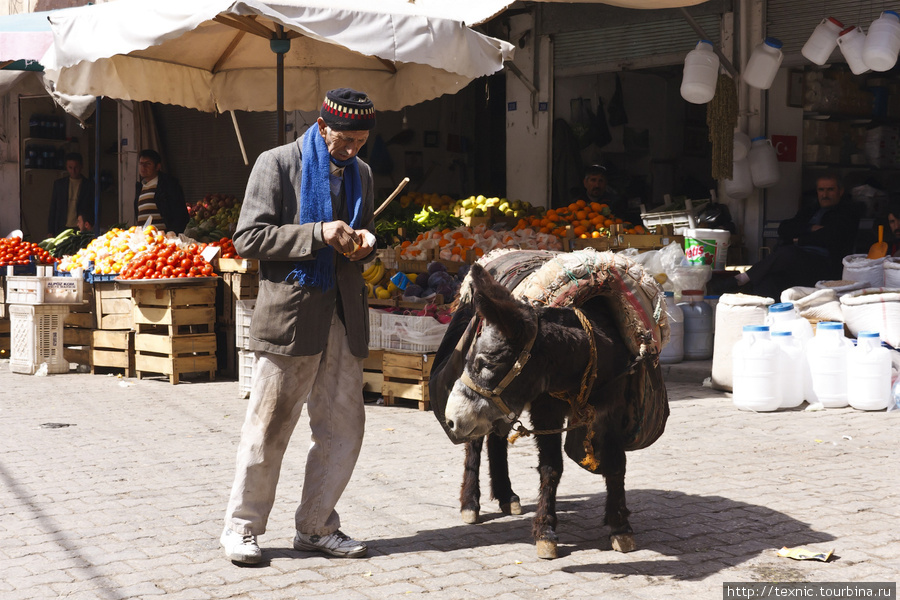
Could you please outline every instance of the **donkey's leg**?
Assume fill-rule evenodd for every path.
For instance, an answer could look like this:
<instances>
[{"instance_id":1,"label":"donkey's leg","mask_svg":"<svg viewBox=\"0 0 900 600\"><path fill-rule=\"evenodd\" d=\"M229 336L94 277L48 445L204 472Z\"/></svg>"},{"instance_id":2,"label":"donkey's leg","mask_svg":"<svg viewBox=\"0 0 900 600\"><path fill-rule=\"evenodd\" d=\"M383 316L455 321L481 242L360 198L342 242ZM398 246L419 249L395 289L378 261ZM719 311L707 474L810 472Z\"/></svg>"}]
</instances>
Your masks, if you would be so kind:
<instances>
[{"instance_id":1,"label":"donkey's leg","mask_svg":"<svg viewBox=\"0 0 900 600\"><path fill-rule=\"evenodd\" d=\"M533 533L539 558L552 559L557 557L557 546L558 538L555 530L557 525L556 504L556 494L563 470L561 433L537 435L536 440L539 452L539 466L540 486L538 503L533 523ZM531 420L535 429L557 429L562 427L564 415L551 401L539 402L535 401L531 408Z\"/></svg>"},{"instance_id":2,"label":"donkey's leg","mask_svg":"<svg viewBox=\"0 0 900 600\"><path fill-rule=\"evenodd\" d=\"M480 493L479 476L483 438L479 438L465 443L465 459L463 480L461 488L460 500L461 504L461 514L463 522L470 524L477 523L479 519L480 503Z\"/></svg>"},{"instance_id":3,"label":"donkey's leg","mask_svg":"<svg viewBox=\"0 0 900 600\"><path fill-rule=\"evenodd\" d=\"M605 522L610 528L610 538L613 549L620 552L629 552L636 549L636 544L634 540L633 531L628 520L630 513L626 505L625 485L626 461L626 455L620 439L607 428L603 435L603 442L599 470L605 477L607 492L605 511Z\"/></svg>"},{"instance_id":4,"label":"donkey's leg","mask_svg":"<svg viewBox=\"0 0 900 600\"><path fill-rule=\"evenodd\" d=\"M520 515L522 511L520 500L511 487L508 464L508 443L506 437L497 435L492 432L487 437L488 458L492 497L499 502L502 513Z\"/></svg>"}]
</instances>

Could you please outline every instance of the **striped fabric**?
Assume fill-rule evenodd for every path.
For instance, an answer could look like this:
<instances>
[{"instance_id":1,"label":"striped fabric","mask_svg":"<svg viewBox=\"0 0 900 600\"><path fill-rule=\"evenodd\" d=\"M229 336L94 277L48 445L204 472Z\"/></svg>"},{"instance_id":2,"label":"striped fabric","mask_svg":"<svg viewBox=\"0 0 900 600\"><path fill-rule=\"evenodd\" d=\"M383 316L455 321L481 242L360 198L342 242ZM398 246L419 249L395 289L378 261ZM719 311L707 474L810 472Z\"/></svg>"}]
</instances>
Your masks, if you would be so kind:
<instances>
[{"instance_id":1,"label":"striped fabric","mask_svg":"<svg viewBox=\"0 0 900 600\"><path fill-rule=\"evenodd\" d=\"M158 177L143 184L138 203L138 211L137 220L138 224L142 224L146 221L148 217L152 217L152 223L158 230L164 230L167 228L165 223L155 201L155 197L158 181Z\"/></svg>"}]
</instances>

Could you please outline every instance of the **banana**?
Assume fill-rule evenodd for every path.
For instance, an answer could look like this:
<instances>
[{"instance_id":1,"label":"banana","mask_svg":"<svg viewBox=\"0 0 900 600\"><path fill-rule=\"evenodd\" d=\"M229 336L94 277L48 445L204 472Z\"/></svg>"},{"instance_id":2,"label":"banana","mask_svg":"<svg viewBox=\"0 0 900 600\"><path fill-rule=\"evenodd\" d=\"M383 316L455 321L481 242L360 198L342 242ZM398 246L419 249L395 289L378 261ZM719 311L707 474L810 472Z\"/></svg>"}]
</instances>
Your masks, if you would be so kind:
<instances>
[{"instance_id":1,"label":"banana","mask_svg":"<svg viewBox=\"0 0 900 600\"><path fill-rule=\"evenodd\" d=\"M383 278L385 271L384 266L380 259L376 259L371 266L362 273L364 280L368 283L374 285L380 282Z\"/></svg>"}]
</instances>

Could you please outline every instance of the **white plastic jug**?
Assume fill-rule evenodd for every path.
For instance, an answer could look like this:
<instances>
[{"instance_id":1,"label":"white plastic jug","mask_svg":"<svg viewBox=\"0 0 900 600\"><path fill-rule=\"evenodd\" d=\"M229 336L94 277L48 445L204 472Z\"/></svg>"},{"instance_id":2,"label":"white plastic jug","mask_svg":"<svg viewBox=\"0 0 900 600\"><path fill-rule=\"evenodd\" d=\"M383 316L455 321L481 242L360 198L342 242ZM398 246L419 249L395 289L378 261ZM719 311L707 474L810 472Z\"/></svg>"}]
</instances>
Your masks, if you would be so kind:
<instances>
[{"instance_id":1,"label":"white plastic jug","mask_svg":"<svg viewBox=\"0 0 900 600\"><path fill-rule=\"evenodd\" d=\"M747 325L743 327L742 337L733 347L733 402L738 409L764 412L777 410L781 404L779 390L778 361L780 349L771 339L768 325Z\"/></svg>"},{"instance_id":2,"label":"white plastic jug","mask_svg":"<svg viewBox=\"0 0 900 600\"><path fill-rule=\"evenodd\" d=\"M806 387L803 366L805 362L805 358L801 343L794 337L790 331L778 331L770 330L771 337L779 349L777 367L780 399L781 397L780 408L793 408L801 405L805 398Z\"/></svg>"},{"instance_id":3,"label":"white plastic jug","mask_svg":"<svg viewBox=\"0 0 900 600\"><path fill-rule=\"evenodd\" d=\"M714 52L712 43L707 40L701 40L694 49L688 53L684 61L683 78L680 90L682 96L686 101L696 104L704 104L712 100L715 93L719 67L719 58Z\"/></svg>"},{"instance_id":4,"label":"white plastic jug","mask_svg":"<svg viewBox=\"0 0 900 600\"><path fill-rule=\"evenodd\" d=\"M848 349L848 402L853 408L861 410L883 410L887 408L891 397L891 360L890 351L882 346L879 333L871 331L862 331L858 334L856 347Z\"/></svg>"},{"instance_id":5,"label":"white plastic jug","mask_svg":"<svg viewBox=\"0 0 900 600\"><path fill-rule=\"evenodd\" d=\"M872 70L881 72L889 70L896 64L900 50L900 16L897 12L888 10L884 12L870 25L863 53L863 57L867 66Z\"/></svg>"},{"instance_id":6,"label":"white plastic jug","mask_svg":"<svg viewBox=\"0 0 900 600\"><path fill-rule=\"evenodd\" d=\"M823 321L817 324L816 333L807 346L807 359L810 365L811 385L807 400L811 403L817 402L828 408L840 408L848 405L847 392L847 341L843 333L843 323Z\"/></svg>"},{"instance_id":7,"label":"white plastic jug","mask_svg":"<svg viewBox=\"0 0 900 600\"><path fill-rule=\"evenodd\" d=\"M759 188L766 188L776 185L780 179L780 175L777 154L769 139L763 136L753 138L748 158L753 186Z\"/></svg>"},{"instance_id":8,"label":"white plastic jug","mask_svg":"<svg viewBox=\"0 0 900 600\"><path fill-rule=\"evenodd\" d=\"M753 191L753 185L749 159L744 158L739 160L735 160L733 164L733 172L732 179L726 179L724 182L724 192L728 197L736 199L743 199L748 197Z\"/></svg>"},{"instance_id":9,"label":"white plastic jug","mask_svg":"<svg viewBox=\"0 0 900 600\"><path fill-rule=\"evenodd\" d=\"M678 304L684 315L684 360L706 360L712 358L713 352L713 340L712 309L703 299L703 290L682 290L682 302Z\"/></svg>"},{"instance_id":10,"label":"white plastic jug","mask_svg":"<svg viewBox=\"0 0 900 600\"><path fill-rule=\"evenodd\" d=\"M859 26L853 26L845 29L839 36L838 41L838 45L851 71L854 75L858 75L867 72L869 68L864 59L863 54L866 43L867 36Z\"/></svg>"},{"instance_id":11,"label":"white plastic jug","mask_svg":"<svg viewBox=\"0 0 900 600\"><path fill-rule=\"evenodd\" d=\"M662 364L673 364L682 362L684 355L684 317L682 309L675 302L674 293L666 290L665 295L666 310L670 331L668 344L662 350L659 355L659 362Z\"/></svg>"},{"instance_id":12,"label":"white plastic jug","mask_svg":"<svg viewBox=\"0 0 900 600\"><path fill-rule=\"evenodd\" d=\"M751 140L748 135L738 130L735 130L733 140L733 160L737 161L747 158L751 145Z\"/></svg>"},{"instance_id":13,"label":"white plastic jug","mask_svg":"<svg viewBox=\"0 0 900 600\"><path fill-rule=\"evenodd\" d=\"M799 342L803 347L814 337L812 326L808 320L802 317L791 302L771 304L768 308L768 313L766 318L766 322L773 334L778 331L786 331L791 333Z\"/></svg>"},{"instance_id":14,"label":"white plastic jug","mask_svg":"<svg viewBox=\"0 0 900 600\"><path fill-rule=\"evenodd\" d=\"M748 85L760 89L770 89L783 59L782 49L782 42L776 38L766 37L764 42L755 47L743 71L742 78Z\"/></svg>"},{"instance_id":15,"label":"white plastic jug","mask_svg":"<svg viewBox=\"0 0 900 600\"><path fill-rule=\"evenodd\" d=\"M840 21L832 17L829 17L822 20L816 28L801 50L801 54L812 62L818 65L824 65L829 59L836 47L838 38L844 27Z\"/></svg>"}]
</instances>

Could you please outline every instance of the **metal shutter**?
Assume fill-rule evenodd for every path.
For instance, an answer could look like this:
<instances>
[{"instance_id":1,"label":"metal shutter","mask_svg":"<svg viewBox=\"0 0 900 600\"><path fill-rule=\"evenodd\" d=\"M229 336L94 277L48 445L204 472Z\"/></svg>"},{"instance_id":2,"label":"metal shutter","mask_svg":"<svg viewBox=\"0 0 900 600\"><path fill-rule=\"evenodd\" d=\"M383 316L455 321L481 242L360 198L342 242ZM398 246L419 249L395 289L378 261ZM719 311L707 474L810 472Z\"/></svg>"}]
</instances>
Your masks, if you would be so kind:
<instances>
[{"instance_id":1,"label":"metal shutter","mask_svg":"<svg viewBox=\"0 0 900 600\"><path fill-rule=\"evenodd\" d=\"M235 111L248 157L249 165L244 165L230 114L212 114L173 105L155 104L154 111L163 146L163 169L176 176L182 185L188 204L201 200L208 193L224 193L242 199L252 166L260 153L276 145L276 116L274 112L249 112Z\"/></svg>"},{"instance_id":2,"label":"metal shutter","mask_svg":"<svg viewBox=\"0 0 900 600\"><path fill-rule=\"evenodd\" d=\"M581 31L561 32L554 35L554 65L557 75L595 73L619 71L622 63L655 57L654 66L680 64L687 53L695 47L698 41L697 35L683 18L675 17L662 20L604 27ZM721 16L717 14L695 15L695 19L715 44L719 45Z\"/></svg>"},{"instance_id":3,"label":"metal shutter","mask_svg":"<svg viewBox=\"0 0 900 600\"><path fill-rule=\"evenodd\" d=\"M843 23L846 27L858 25L867 31L871 22L879 16L884 9L891 9L893 5L880 2L863 2L859 0L820 0L801 2L794 0L768 0L766 10L766 35L777 38L783 42L782 52L786 55L799 55L801 49L822 19L828 17L834 17ZM832 58L840 58L840 51L836 53Z\"/></svg>"}]
</instances>

